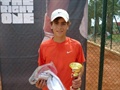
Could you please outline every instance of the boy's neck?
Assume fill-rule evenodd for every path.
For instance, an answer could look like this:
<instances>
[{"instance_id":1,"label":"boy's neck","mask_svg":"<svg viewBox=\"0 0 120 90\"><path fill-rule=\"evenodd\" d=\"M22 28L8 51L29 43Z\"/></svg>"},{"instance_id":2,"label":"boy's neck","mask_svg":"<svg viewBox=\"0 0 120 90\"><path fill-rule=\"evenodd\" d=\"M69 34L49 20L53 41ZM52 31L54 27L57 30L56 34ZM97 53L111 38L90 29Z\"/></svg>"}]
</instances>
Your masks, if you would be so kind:
<instances>
[{"instance_id":1,"label":"boy's neck","mask_svg":"<svg viewBox=\"0 0 120 90\"><path fill-rule=\"evenodd\" d=\"M60 38L53 37L53 40L56 42L61 43L65 41L66 39L66 37Z\"/></svg>"}]
</instances>

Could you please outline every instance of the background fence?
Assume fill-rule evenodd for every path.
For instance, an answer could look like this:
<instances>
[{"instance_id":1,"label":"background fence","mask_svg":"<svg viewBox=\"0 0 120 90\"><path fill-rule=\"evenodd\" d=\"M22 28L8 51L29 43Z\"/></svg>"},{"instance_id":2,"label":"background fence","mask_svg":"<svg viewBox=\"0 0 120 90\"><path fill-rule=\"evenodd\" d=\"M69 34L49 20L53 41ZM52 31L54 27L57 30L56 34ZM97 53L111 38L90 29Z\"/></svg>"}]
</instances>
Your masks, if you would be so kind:
<instances>
[{"instance_id":1,"label":"background fence","mask_svg":"<svg viewBox=\"0 0 120 90\"><path fill-rule=\"evenodd\" d=\"M120 52L120 0L108 0L107 3L107 12L106 27L106 41L105 46L110 49L113 50L117 51L115 52ZM98 44L100 44L101 40L101 33L102 23L101 25L102 21L102 9L103 5L102 4L102 0L90 0L88 7L89 11L88 9L89 13L88 15L89 17L89 28L88 32L89 34L88 39Z\"/></svg>"},{"instance_id":2,"label":"background fence","mask_svg":"<svg viewBox=\"0 0 120 90\"><path fill-rule=\"evenodd\" d=\"M106 24L105 43L104 61L103 73L102 88L102 90L120 90L120 85L119 87L120 81L120 69L119 71L120 65L120 0L107 0L107 5ZM89 35L88 36L87 53L87 63L86 86L86 90L98 90L99 76L100 57L104 57L102 56L100 56L101 45L102 39L101 41L102 27L102 17L103 13L106 13L102 11L103 5L103 1L105 0L90 0L88 4L88 19L89 24L88 31Z\"/></svg>"}]
</instances>

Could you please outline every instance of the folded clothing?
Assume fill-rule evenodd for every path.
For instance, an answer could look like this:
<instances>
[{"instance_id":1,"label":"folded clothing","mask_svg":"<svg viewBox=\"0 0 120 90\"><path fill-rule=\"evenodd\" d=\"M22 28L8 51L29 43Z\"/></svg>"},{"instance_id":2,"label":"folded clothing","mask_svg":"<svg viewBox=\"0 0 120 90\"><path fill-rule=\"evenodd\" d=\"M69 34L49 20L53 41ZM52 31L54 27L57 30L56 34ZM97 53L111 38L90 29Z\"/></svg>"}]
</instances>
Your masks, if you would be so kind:
<instances>
[{"instance_id":1,"label":"folded clothing","mask_svg":"<svg viewBox=\"0 0 120 90\"><path fill-rule=\"evenodd\" d=\"M47 82L47 86L49 90L66 90L61 81L56 74L57 74L57 71L53 63L51 61L51 63L40 66L37 67L29 79L30 84L32 85L36 84L37 81L41 78L41 79L45 79Z\"/></svg>"}]
</instances>

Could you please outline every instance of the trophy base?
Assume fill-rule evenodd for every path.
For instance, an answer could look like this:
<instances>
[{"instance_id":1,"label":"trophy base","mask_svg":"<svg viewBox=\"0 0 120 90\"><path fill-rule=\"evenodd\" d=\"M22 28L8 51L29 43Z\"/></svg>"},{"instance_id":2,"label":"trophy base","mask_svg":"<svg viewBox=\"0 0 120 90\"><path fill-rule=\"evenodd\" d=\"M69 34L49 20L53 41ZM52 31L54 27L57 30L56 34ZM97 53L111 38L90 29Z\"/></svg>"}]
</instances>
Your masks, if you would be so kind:
<instances>
[{"instance_id":1,"label":"trophy base","mask_svg":"<svg viewBox=\"0 0 120 90\"><path fill-rule=\"evenodd\" d=\"M71 85L70 90L82 90L79 88L76 89L75 87L75 89L73 88L72 87Z\"/></svg>"}]
</instances>

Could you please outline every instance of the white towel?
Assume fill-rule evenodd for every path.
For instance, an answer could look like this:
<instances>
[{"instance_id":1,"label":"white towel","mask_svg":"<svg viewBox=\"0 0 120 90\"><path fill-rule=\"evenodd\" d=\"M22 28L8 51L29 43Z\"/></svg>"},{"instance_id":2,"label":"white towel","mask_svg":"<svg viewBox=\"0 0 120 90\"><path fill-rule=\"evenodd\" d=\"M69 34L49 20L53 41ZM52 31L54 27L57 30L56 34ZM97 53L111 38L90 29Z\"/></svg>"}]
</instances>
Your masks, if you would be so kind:
<instances>
[{"instance_id":1,"label":"white towel","mask_svg":"<svg viewBox=\"0 0 120 90\"><path fill-rule=\"evenodd\" d=\"M49 90L66 90L61 81L52 71L48 70L43 72L47 74L45 75L48 76L47 82L47 86ZM41 78L42 78L42 77L41 76Z\"/></svg>"},{"instance_id":2,"label":"white towel","mask_svg":"<svg viewBox=\"0 0 120 90\"><path fill-rule=\"evenodd\" d=\"M47 86L49 90L66 90L64 86L61 81L56 74L57 72L57 71L53 63L51 61L51 63L40 66L36 68L36 69L33 73L29 79L30 84L34 85L34 83L35 85L37 81L41 78L47 80Z\"/></svg>"}]
</instances>

